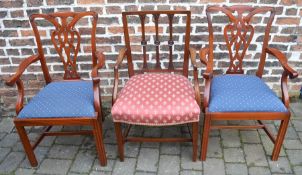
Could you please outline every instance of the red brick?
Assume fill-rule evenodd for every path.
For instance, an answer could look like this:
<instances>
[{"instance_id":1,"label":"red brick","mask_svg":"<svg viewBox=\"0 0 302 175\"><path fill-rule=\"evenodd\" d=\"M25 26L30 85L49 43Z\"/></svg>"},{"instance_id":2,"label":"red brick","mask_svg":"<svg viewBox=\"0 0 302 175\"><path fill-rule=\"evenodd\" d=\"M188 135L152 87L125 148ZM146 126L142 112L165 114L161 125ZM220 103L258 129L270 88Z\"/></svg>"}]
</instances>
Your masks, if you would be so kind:
<instances>
[{"instance_id":1,"label":"red brick","mask_svg":"<svg viewBox=\"0 0 302 175\"><path fill-rule=\"evenodd\" d=\"M104 0L77 0L77 3L80 4L103 4L104 2Z\"/></svg>"},{"instance_id":2,"label":"red brick","mask_svg":"<svg viewBox=\"0 0 302 175\"><path fill-rule=\"evenodd\" d=\"M300 18L298 17L279 17L276 22L277 24L286 25L299 25L300 21Z\"/></svg>"},{"instance_id":3,"label":"red brick","mask_svg":"<svg viewBox=\"0 0 302 175\"><path fill-rule=\"evenodd\" d=\"M296 42L297 37L295 36L274 36L273 41L274 42L285 42L283 43L292 42Z\"/></svg>"},{"instance_id":4,"label":"red brick","mask_svg":"<svg viewBox=\"0 0 302 175\"><path fill-rule=\"evenodd\" d=\"M155 26L145 26L145 32L148 33L155 33ZM158 31L159 33L163 33L163 27L158 27ZM142 29L140 26L138 29L138 32L141 32L142 30Z\"/></svg>"},{"instance_id":5,"label":"red brick","mask_svg":"<svg viewBox=\"0 0 302 175\"><path fill-rule=\"evenodd\" d=\"M69 5L74 4L74 0L48 0L46 1L48 5Z\"/></svg>"},{"instance_id":6,"label":"red brick","mask_svg":"<svg viewBox=\"0 0 302 175\"><path fill-rule=\"evenodd\" d=\"M117 6L110 6L106 7L106 13L109 14L119 14L119 16L122 12L122 11L121 7Z\"/></svg>"},{"instance_id":7,"label":"red brick","mask_svg":"<svg viewBox=\"0 0 302 175\"><path fill-rule=\"evenodd\" d=\"M21 30L21 35L24 36L34 36L34 32L31 30ZM39 30L40 37L41 36L46 36L46 31L44 30Z\"/></svg>"},{"instance_id":8,"label":"red brick","mask_svg":"<svg viewBox=\"0 0 302 175\"><path fill-rule=\"evenodd\" d=\"M19 0L1 0L0 3L0 7L11 8L22 7L23 5L23 1Z\"/></svg>"},{"instance_id":9,"label":"red brick","mask_svg":"<svg viewBox=\"0 0 302 175\"><path fill-rule=\"evenodd\" d=\"M22 10L14 10L16 11L12 11L10 12L11 16L11 17L16 18L20 17L24 17L24 11Z\"/></svg>"},{"instance_id":10,"label":"red brick","mask_svg":"<svg viewBox=\"0 0 302 175\"><path fill-rule=\"evenodd\" d=\"M281 4L286 5L293 5L297 2L294 2L297 0L281 0Z\"/></svg>"}]
</instances>

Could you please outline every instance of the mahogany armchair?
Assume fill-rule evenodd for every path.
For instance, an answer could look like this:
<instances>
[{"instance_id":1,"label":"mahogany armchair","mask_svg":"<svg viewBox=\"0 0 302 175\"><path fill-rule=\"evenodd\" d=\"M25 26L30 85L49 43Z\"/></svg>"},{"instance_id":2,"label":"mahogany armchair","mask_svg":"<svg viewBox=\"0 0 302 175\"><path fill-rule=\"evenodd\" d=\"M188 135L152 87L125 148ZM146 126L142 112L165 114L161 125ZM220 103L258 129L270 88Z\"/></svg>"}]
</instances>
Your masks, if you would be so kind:
<instances>
[{"instance_id":1,"label":"mahogany armchair","mask_svg":"<svg viewBox=\"0 0 302 175\"><path fill-rule=\"evenodd\" d=\"M194 85L195 91L188 79L188 64L190 53L189 47L190 35L190 11L140 11L136 12L122 12L126 48L121 49L114 68L114 73L115 77L112 101L113 105L111 113L114 123L120 160L124 161L124 142L192 142L193 152L193 162L197 157L198 124L200 111L200 100L199 87ZM164 126L179 125L182 124L192 125L192 129L191 138L170 138L136 137L128 136L129 131L133 125L154 126ZM173 62L173 17L182 15L186 21L183 56L183 64L181 68L176 68ZM131 40L128 27L128 16L139 16L141 24L142 65L140 70L134 70L134 54L132 53ZM161 38L159 32L160 17L168 19L168 30L168 53L166 65L163 63L164 59L160 59L160 42ZM125 57L127 57L129 79L122 90L118 94L119 73L118 71ZM154 45L148 43L146 38L151 35L146 35L146 30L145 22L153 18L155 24L155 32ZM147 63L148 57L147 51L151 46L155 47L155 55L152 59L156 61L153 65ZM196 75L194 84L198 84L197 73ZM123 131L121 124L128 126ZM190 56L196 56L195 52ZM150 15L152 18L148 18Z\"/></svg>"},{"instance_id":2,"label":"mahogany armchair","mask_svg":"<svg viewBox=\"0 0 302 175\"><path fill-rule=\"evenodd\" d=\"M106 156L102 136L102 115L100 94L99 87L100 78L98 76L98 71L104 64L105 59L103 54L96 50L96 28L98 16L96 12L59 12L61 13L41 14L34 14L30 16L30 22L34 32L38 50L38 53L23 60L19 66L16 73L5 83L10 86L17 85L18 91L18 97L16 105L16 112L17 116L14 120L14 123L23 145L31 166L37 166L38 163L34 153L34 150L45 136L81 135L94 134L95 141L100 163L102 166L106 166ZM92 19L91 39L92 61L92 73L91 71L92 80L81 80L77 70L77 66L76 62L80 47L81 39L81 35L75 26L79 20L85 17ZM39 33L39 29L37 25L37 20L45 20L49 22L55 27L51 34L51 40L60 60L62 61L64 69L64 81L53 81L49 73L44 53L43 46ZM23 102L24 96L24 89L21 77L26 68L36 61L40 62L44 77L46 82L46 86L24 106ZM43 126L47 127L35 143L31 145L25 129L26 126ZM52 126L56 125L67 126L78 125L91 126L93 130L88 130L61 132L57 132L51 131Z\"/></svg>"},{"instance_id":3,"label":"mahogany armchair","mask_svg":"<svg viewBox=\"0 0 302 175\"><path fill-rule=\"evenodd\" d=\"M204 120L204 125L202 139L201 159L205 161L206 157L209 133L211 129L263 129L274 144L272 156L272 160L277 160L279 155L280 151L286 132L290 117L288 89L287 88L287 81L288 77L292 79L298 76L297 72L292 69L287 63L287 59L285 55L276 49L268 47L269 36L271 27L275 13L275 8L269 7L230 6L230 7L209 6L206 11L208 23L209 37L209 47L200 49L200 60L206 66L206 70L203 74L205 81L205 85L203 102ZM262 14L269 13L262 45L262 50L256 75L245 75L243 68L243 59L254 35L254 28L251 20L257 14ZM229 66L225 75L214 75L213 71L214 61L214 38L212 20L213 13L220 12L228 17L229 23L225 25L223 29L224 33L225 44L230 58ZM281 79L282 101L277 96L266 84L262 79L266 57L268 53L278 59L284 70ZM259 124L249 126L213 125L214 120L257 120ZM280 120L281 122L278 133L276 137L272 134L261 120Z\"/></svg>"}]
</instances>

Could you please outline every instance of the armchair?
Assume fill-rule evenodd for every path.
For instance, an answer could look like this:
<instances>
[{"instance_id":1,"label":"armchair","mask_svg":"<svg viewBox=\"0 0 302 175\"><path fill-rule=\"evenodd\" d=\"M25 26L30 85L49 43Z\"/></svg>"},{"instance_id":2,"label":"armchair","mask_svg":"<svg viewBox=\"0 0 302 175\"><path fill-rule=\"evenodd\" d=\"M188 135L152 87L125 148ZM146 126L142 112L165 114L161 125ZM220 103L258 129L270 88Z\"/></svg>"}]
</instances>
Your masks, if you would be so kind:
<instances>
[{"instance_id":1,"label":"armchair","mask_svg":"<svg viewBox=\"0 0 302 175\"><path fill-rule=\"evenodd\" d=\"M17 116L14 120L14 123L23 145L25 152L32 167L38 165L34 150L45 136L82 135L94 135L95 141L100 163L102 166L106 166L106 156L102 136L102 117L101 102L99 88L100 79L98 75L98 71L104 64L105 59L103 54L96 50L96 43L95 38L98 15L94 12L59 12L61 13L43 14L34 14L30 16L30 22L34 32L38 50L38 54L29 57L22 61L15 74L6 81L6 84L10 86L17 84L18 92L18 97L16 105L16 112ZM86 17L92 17L91 39L92 61L92 73L91 71L92 80L81 80L77 70L77 56L79 52L81 40L81 36L75 26L80 19ZM51 33L51 41L64 67L64 81L53 81L49 73L44 54L43 46L37 25L37 19L44 19L51 23L55 28ZM24 106L23 102L24 96L24 89L21 77L26 68L38 60L41 64L41 66L46 83L46 86ZM29 140L25 128L27 126L46 126L46 128L36 142L32 146ZM68 126L79 125L92 126L93 130L70 131L66 132L56 131L51 131L52 126L56 125Z\"/></svg>"},{"instance_id":2,"label":"armchair","mask_svg":"<svg viewBox=\"0 0 302 175\"><path fill-rule=\"evenodd\" d=\"M288 89L287 88L287 81L288 77L292 79L299 75L288 65L286 56L276 49L268 47L270 30L275 14L275 9L271 7L229 6L231 7L209 6L206 11L208 23L209 37L209 46L200 50L200 60L206 67L203 77L205 80L205 85L203 102L204 120L204 126L202 136L201 155L201 159L205 161L206 157L209 133L211 129L263 129L274 144L272 156L272 160L277 160L279 155L280 151L286 132L290 117ZM265 32L262 45L262 50L256 75L245 75L243 68L243 60L254 35L254 27L251 21L256 14L262 14L267 12L269 16L267 20ZM228 17L229 23L222 28L226 47L229 54L230 62L225 75L214 75L213 71L214 63L214 39L212 17L213 13L220 12ZM266 57L267 54L270 54L277 58L284 69L281 79L282 101L277 96L266 84L261 78L262 78ZM214 120L257 120L259 124L247 126L213 125ZM262 120L280 120L281 122L278 133L276 137L270 132Z\"/></svg>"},{"instance_id":3,"label":"armchair","mask_svg":"<svg viewBox=\"0 0 302 175\"><path fill-rule=\"evenodd\" d=\"M190 33L190 11L139 11L137 12L122 12L125 41L126 46L120 52L114 67L114 77L115 77L112 102L113 106L111 111L114 123L120 160L124 161L124 144L127 142L192 142L193 152L192 160L196 162L197 154L198 125L200 110L199 106L200 98L197 74L194 75L194 89L188 79L188 63L190 55L193 63L196 55L195 49L189 49ZM192 125L192 132L190 131L191 138L162 138L130 137L128 134L132 126L139 125L154 127L156 126L160 127L178 125L182 124ZM181 14L186 20L185 37L185 41L183 53L183 64L182 68L175 68L173 61L173 18ZM141 23L141 43L143 52L142 56L143 63L139 70L134 70L133 54L131 49L130 36L128 29L128 22L126 18L130 16L138 16ZM163 16L167 17L169 30L168 37L168 57L166 67L160 60L160 55L159 18ZM147 16L151 16L154 20L155 28L155 37L154 42L155 52L154 56L155 58L154 67L147 63L147 49L152 44L148 44L145 25ZM121 64L125 57L127 57L129 80L121 91L118 93L118 84L119 80L118 71ZM122 124L127 126L122 132ZM198 69L195 65L194 69Z\"/></svg>"}]
</instances>

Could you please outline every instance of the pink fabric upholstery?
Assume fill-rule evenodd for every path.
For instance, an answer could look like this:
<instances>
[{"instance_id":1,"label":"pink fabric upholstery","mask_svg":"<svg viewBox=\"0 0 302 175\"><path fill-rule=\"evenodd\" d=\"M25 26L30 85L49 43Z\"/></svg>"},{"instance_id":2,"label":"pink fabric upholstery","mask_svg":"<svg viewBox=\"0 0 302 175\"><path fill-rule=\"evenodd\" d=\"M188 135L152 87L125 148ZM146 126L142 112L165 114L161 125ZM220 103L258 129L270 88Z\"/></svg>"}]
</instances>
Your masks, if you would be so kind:
<instances>
[{"instance_id":1,"label":"pink fabric upholstery","mask_svg":"<svg viewBox=\"0 0 302 175\"><path fill-rule=\"evenodd\" d=\"M196 102L195 97L194 90L191 84L187 78L181 75L169 74L150 73L148 74L141 74L131 77L119 94L117 99L112 108L112 115L114 122L119 122L140 125L154 125L158 126L163 125L171 125L195 122L199 121L200 108Z\"/></svg>"}]
</instances>

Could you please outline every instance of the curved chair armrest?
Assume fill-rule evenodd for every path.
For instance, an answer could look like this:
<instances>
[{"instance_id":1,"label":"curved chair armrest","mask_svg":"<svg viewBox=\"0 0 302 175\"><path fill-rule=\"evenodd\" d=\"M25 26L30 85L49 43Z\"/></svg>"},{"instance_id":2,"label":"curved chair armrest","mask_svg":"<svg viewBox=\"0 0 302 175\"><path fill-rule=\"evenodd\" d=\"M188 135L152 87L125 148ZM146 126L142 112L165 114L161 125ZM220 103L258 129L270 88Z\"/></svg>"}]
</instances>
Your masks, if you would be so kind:
<instances>
[{"instance_id":1,"label":"curved chair armrest","mask_svg":"<svg viewBox=\"0 0 302 175\"><path fill-rule=\"evenodd\" d=\"M196 58L196 50L193 48L189 48L189 51L191 62L193 66L194 67L198 68L200 66L197 65Z\"/></svg>"},{"instance_id":2,"label":"curved chair armrest","mask_svg":"<svg viewBox=\"0 0 302 175\"><path fill-rule=\"evenodd\" d=\"M198 77L198 72L197 68L201 66L199 66L197 65L196 58L196 50L193 48L189 48L189 51L191 60L193 67L193 77L194 83L195 97L196 101L200 107L201 103L200 91Z\"/></svg>"},{"instance_id":3,"label":"curved chair armrest","mask_svg":"<svg viewBox=\"0 0 302 175\"><path fill-rule=\"evenodd\" d=\"M282 100L284 104L288 109L289 107L289 99L287 83L287 79L288 77L292 79L298 77L298 73L290 67L287 63L287 59L285 55L281 52L278 50L274 48L266 48L266 53L268 53L274 56L278 59L284 70L283 74L282 72L281 82Z\"/></svg>"},{"instance_id":4,"label":"curved chair armrest","mask_svg":"<svg viewBox=\"0 0 302 175\"><path fill-rule=\"evenodd\" d=\"M283 68L287 73L291 79L298 77L298 73L290 67L287 63L287 59L285 55L277 49L273 48L267 48L265 49L266 53L268 53L272 55L278 59Z\"/></svg>"},{"instance_id":5,"label":"curved chair armrest","mask_svg":"<svg viewBox=\"0 0 302 175\"><path fill-rule=\"evenodd\" d=\"M118 68L122 62L124 58L126 55L127 49L126 48L122 48L119 52L119 54L115 64L114 68L117 68L118 70Z\"/></svg>"},{"instance_id":6,"label":"curved chair armrest","mask_svg":"<svg viewBox=\"0 0 302 175\"><path fill-rule=\"evenodd\" d=\"M126 48L122 48L119 52L119 54L114 67L114 83L113 90L112 103L113 105L116 100L118 91L119 74L118 71L119 67L121 64L125 56L126 56L127 50Z\"/></svg>"},{"instance_id":7,"label":"curved chair armrest","mask_svg":"<svg viewBox=\"0 0 302 175\"><path fill-rule=\"evenodd\" d=\"M91 72L91 75L93 84L94 102L94 106L95 110L98 114L98 118L102 118L103 119L98 121L103 121L104 119L103 111L102 110L100 91L99 86L100 78L98 75L98 70L102 68L104 66L105 62L105 57L103 53L102 52L97 50L95 53L95 57L97 58L97 63L93 68Z\"/></svg>"},{"instance_id":8,"label":"curved chair armrest","mask_svg":"<svg viewBox=\"0 0 302 175\"><path fill-rule=\"evenodd\" d=\"M33 63L39 60L39 55L32 55L21 62L15 74L6 81L6 85L11 86L12 86L17 83L18 95L16 103L16 114L18 115L22 108L23 108L24 96L24 88L22 80L20 78L23 73L28 66Z\"/></svg>"},{"instance_id":9,"label":"curved chair armrest","mask_svg":"<svg viewBox=\"0 0 302 175\"><path fill-rule=\"evenodd\" d=\"M91 74L93 80L96 79L98 79L98 70L104 66L105 62L105 57L103 53L99 51L96 51L95 54L97 58L97 63L93 68Z\"/></svg>"},{"instance_id":10,"label":"curved chair armrest","mask_svg":"<svg viewBox=\"0 0 302 175\"><path fill-rule=\"evenodd\" d=\"M16 83L19 78L20 80L20 77L28 66L33 63L39 60L39 55L32 55L21 62L15 74L7 80L6 81L6 85L11 86L12 86Z\"/></svg>"},{"instance_id":11,"label":"curved chair armrest","mask_svg":"<svg viewBox=\"0 0 302 175\"><path fill-rule=\"evenodd\" d=\"M206 59L209 53L209 48L206 47L206 48L199 49L201 50L199 51L200 61L206 66L206 70L203 74L203 78L205 79L205 84L203 98L203 113L208 106L209 105L210 93L211 82L213 77L213 63L207 59Z\"/></svg>"},{"instance_id":12,"label":"curved chair armrest","mask_svg":"<svg viewBox=\"0 0 302 175\"><path fill-rule=\"evenodd\" d=\"M200 61L206 66L206 70L203 74L203 76L205 79L209 79L213 77L213 73L212 68L213 70L212 66L211 62L210 62L206 59L208 54L209 54L209 48L205 47L206 48L201 48L199 52Z\"/></svg>"},{"instance_id":13,"label":"curved chair armrest","mask_svg":"<svg viewBox=\"0 0 302 175\"><path fill-rule=\"evenodd\" d=\"M200 60L203 64L207 66L208 62L206 58L209 52L209 48L205 47L206 48L201 48L199 52Z\"/></svg>"}]
</instances>

